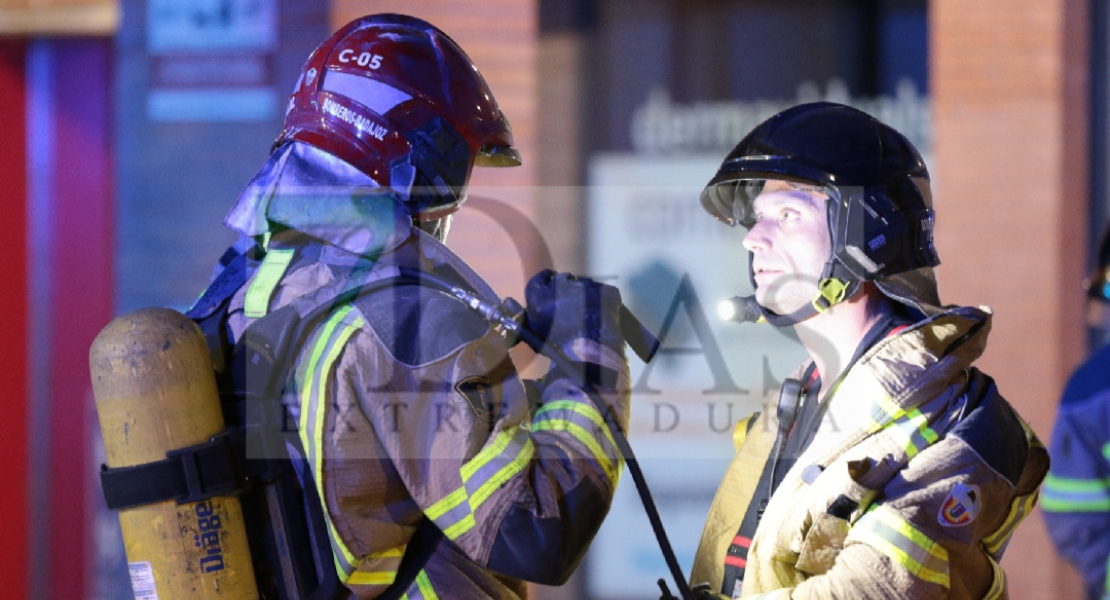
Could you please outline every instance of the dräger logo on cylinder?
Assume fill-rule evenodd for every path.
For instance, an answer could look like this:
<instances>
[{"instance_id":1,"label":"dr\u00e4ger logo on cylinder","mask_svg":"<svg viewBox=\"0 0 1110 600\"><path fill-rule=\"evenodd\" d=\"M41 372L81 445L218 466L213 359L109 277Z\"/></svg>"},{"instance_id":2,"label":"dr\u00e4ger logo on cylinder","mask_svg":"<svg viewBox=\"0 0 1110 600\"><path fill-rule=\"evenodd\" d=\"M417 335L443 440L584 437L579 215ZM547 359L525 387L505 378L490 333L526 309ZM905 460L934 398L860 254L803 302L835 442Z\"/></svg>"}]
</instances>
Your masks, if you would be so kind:
<instances>
[{"instance_id":1,"label":"dr\u00e4ger logo on cylinder","mask_svg":"<svg viewBox=\"0 0 1110 600\"><path fill-rule=\"evenodd\" d=\"M220 533L222 528L220 515L215 512L211 502L202 502L195 505L195 512L197 519L197 526L199 533L194 535L195 546L203 551L199 564L202 572L207 573L224 570L224 559L220 542Z\"/></svg>"}]
</instances>

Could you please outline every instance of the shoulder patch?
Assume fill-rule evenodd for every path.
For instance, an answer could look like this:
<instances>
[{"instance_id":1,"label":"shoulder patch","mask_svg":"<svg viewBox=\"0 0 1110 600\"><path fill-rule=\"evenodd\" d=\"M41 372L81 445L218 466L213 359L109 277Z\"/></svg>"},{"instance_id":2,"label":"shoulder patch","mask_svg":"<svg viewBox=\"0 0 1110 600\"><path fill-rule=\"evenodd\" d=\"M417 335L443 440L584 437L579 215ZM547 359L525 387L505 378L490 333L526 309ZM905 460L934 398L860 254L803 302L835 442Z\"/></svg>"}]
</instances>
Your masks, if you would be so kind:
<instances>
[{"instance_id":1,"label":"shoulder patch","mask_svg":"<svg viewBox=\"0 0 1110 600\"><path fill-rule=\"evenodd\" d=\"M482 337L489 331L489 324L457 299L437 290L421 286L402 285L369 294L355 300L355 304L367 319L368 325L382 341L386 348L395 359L408 366L419 366L441 359L459 347Z\"/></svg>"},{"instance_id":2,"label":"shoulder patch","mask_svg":"<svg viewBox=\"0 0 1110 600\"><path fill-rule=\"evenodd\" d=\"M993 469L1003 476L1010 484L1016 486L1025 467L1029 452L1029 443L1020 419L1009 404L1000 395L993 380L973 367L970 371L970 383L967 392L966 413L958 424L951 430L950 434L964 441Z\"/></svg>"},{"instance_id":3,"label":"shoulder patch","mask_svg":"<svg viewBox=\"0 0 1110 600\"><path fill-rule=\"evenodd\" d=\"M948 527L958 527L970 524L979 514L981 510L981 493L978 486L961 483L956 484L946 497L938 514L938 521L940 525Z\"/></svg>"}]
</instances>

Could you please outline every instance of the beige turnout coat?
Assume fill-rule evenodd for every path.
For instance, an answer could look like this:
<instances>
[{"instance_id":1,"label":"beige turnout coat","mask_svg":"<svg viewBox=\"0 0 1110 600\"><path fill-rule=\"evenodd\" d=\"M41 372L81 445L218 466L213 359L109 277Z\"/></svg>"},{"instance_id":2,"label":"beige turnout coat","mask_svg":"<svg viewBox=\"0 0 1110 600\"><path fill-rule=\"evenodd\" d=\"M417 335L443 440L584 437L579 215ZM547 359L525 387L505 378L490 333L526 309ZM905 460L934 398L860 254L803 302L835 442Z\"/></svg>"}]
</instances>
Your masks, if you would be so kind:
<instances>
[{"instance_id":1,"label":"beige turnout coat","mask_svg":"<svg viewBox=\"0 0 1110 600\"><path fill-rule=\"evenodd\" d=\"M370 294L335 309L318 325L297 355L293 378L285 388L284 401L294 420L327 515L334 565L342 582L359 598L376 598L393 580L418 523L427 515L445 536L405 596L408 600L442 598L524 598L525 580L560 584L577 565L608 510L622 462L601 414L610 410L623 427L627 422L628 378L625 357L582 338L565 348L575 359L600 365L616 376L602 390L607 406L597 407L571 379L554 372L539 384L538 397L531 397L513 365L502 337L463 303L429 287L408 285ZM413 228L396 247L369 258L291 231L273 238L261 267L230 301L229 324L236 338L255 319L307 294L334 294L334 288L396 276L398 266L440 273L450 270L488 297L497 297L460 259L431 237Z\"/></svg>"},{"instance_id":2,"label":"beige turnout coat","mask_svg":"<svg viewBox=\"0 0 1110 600\"><path fill-rule=\"evenodd\" d=\"M728 555L774 441L776 426L766 426L761 415L750 427L717 494L704 531L692 575L691 583L708 582L713 590L737 597L767 599L1006 598L1006 578L998 562L1015 527L1031 510L1048 466L1047 453L1027 426L998 393L992 381L970 365L983 353L990 324L990 312L972 308L952 308L874 344L824 401L831 403L815 438L793 466L771 498L748 549L743 584L724 582L726 560L744 561Z\"/></svg>"}]
</instances>

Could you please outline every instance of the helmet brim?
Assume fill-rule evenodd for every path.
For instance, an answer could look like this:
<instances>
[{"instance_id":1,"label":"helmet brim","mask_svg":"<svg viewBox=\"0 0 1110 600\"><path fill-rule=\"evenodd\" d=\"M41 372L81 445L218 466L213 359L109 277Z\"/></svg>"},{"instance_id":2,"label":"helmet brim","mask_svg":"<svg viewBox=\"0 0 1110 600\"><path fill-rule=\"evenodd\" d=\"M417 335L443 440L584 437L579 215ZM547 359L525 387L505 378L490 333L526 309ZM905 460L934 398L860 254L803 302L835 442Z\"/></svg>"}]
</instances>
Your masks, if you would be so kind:
<instances>
[{"instance_id":1,"label":"helmet brim","mask_svg":"<svg viewBox=\"0 0 1110 600\"><path fill-rule=\"evenodd\" d=\"M482 167L514 167L522 165L522 159L520 153L514 148L510 146L492 145L487 145L480 148L475 160L475 166Z\"/></svg>"}]
</instances>

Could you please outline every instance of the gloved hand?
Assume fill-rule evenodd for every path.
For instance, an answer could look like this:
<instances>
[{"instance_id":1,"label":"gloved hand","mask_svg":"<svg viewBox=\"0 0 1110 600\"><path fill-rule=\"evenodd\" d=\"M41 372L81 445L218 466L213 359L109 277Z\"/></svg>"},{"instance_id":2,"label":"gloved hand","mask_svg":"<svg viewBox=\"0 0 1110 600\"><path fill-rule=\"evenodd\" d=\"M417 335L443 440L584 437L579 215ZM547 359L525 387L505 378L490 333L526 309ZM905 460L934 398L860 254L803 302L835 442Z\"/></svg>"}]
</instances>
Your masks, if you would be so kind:
<instances>
[{"instance_id":1,"label":"gloved hand","mask_svg":"<svg viewBox=\"0 0 1110 600\"><path fill-rule=\"evenodd\" d=\"M615 287L586 278L580 278L568 273L556 273L548 268L536 274L525 287L526 309L526 325L546 341L559 348L563 348L574 339L583 338L598 342L623 356L624 338L621 332L619 313L621 305L620 291ZM534 351L539 352L539 348L532 347Z\"/></svg>"}]
</instances>

